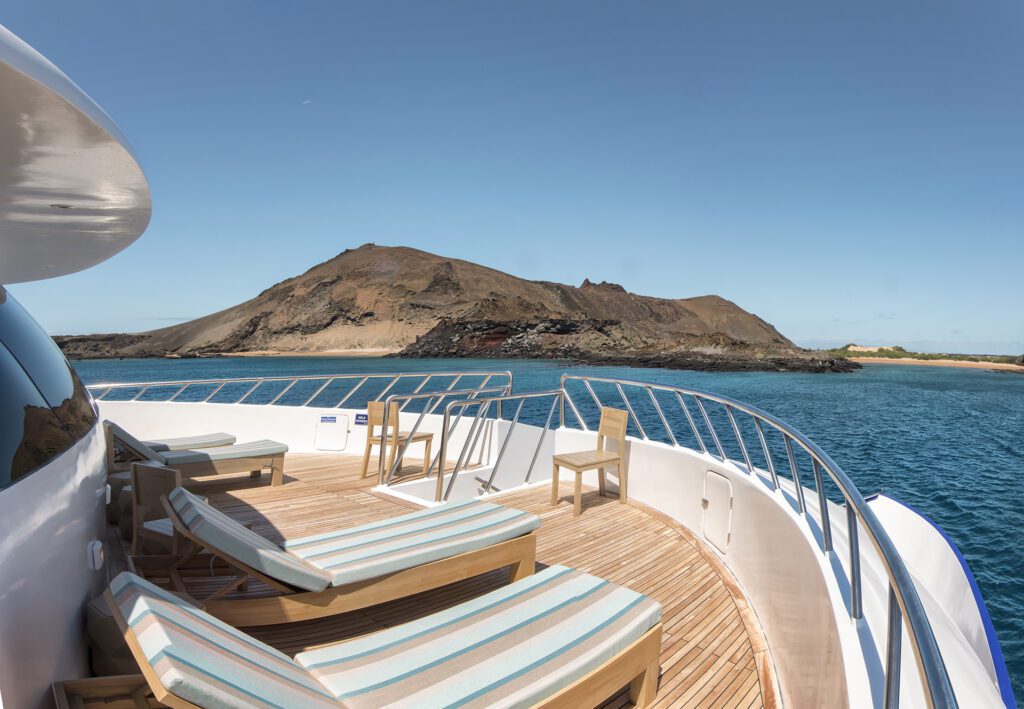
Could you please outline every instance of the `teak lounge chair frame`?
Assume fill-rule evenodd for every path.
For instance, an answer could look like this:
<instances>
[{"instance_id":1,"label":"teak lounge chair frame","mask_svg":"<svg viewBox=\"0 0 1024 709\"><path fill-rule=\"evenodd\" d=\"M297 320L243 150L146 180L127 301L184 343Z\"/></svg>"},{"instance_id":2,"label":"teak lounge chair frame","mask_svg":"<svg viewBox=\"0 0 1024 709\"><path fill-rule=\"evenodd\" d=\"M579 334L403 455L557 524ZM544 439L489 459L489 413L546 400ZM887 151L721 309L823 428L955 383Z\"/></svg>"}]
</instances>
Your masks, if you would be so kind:
<instances>
[{"instance_id":1,"label":"teak lounge chair frame","mask_svg":"<svg viewBox=\"0 0 1024 709\"><path fill-rule=\"evenodd\" d=\"M466 579L510 565L511 580L516 581L533 574L535 566L536 531L486 547L382 576L315 592L296 588L264 574L218 549L212 548L191 533L165 496L161 502L176 532L182 539L178 548L186 547L180 556L136 556L131 559L134 570L144 576L169 579L176 591L188 596L191 602L211 614L236 627L279 624L319 618L373 606ZM214 570L225 577L225 585L206 598L197 600L189 596L184 579L189 576L210 576L211 565L207 559L197 557L206 550L222 562ZM243 598L224 598L227 594L243 588L251 579L259 580L278 591L278 595Z\"/></svg>"},{"instance_id":2,"label":"teak lounge chair frame","mask_svg":"<svg viewBox=\"0 0 1024 709\"><path fill-rule=\"evenodd\" d=\"M646 707L652 704L657 694L660 667L659 662L663 627L660 622L615 656L571 684L535 705L543 709L570 709L599 706L628 684L630 700L638 707ZM58 709L74 709L81 706L100 706L111 709L140 709L156 705L181 709L202 709L194 704L171 694L161 682L132 633L111 592L107 590L104 596L143 674L96 678L55 683L53 687Z\"/></svg>"},{"instance_id":3,"label":"teak lounge chair frame","mask_svg":"<svg viewBox=\"0 0 1024 709\"><path fill-rule=\"evenodd\" d=\"M264 471L269 470L271 474L271 485L283 485L284 452L272 454L243 456L235 458L188 463L176 463L169 467L179 470L185 479L196 479L200 482L219 482L212 476L229 476L248 473L250 478L255 479L260 477ZM117 435L114 426L104 422L104 432L106 443L108 473L123 471L130 462L117 461L115 454L115 442L134 457L136 461L163 462L163 457L140 442L132 442Z\"/></svg>"}]
</instances>

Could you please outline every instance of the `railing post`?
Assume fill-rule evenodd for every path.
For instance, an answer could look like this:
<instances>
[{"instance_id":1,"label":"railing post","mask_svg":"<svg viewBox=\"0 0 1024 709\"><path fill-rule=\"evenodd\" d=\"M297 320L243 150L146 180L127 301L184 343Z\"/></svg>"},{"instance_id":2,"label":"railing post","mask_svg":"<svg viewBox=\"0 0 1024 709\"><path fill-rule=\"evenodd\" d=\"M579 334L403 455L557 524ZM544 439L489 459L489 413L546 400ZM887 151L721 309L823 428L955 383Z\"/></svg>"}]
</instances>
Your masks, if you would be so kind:
<instances>
[{"instance_id":1,"label":"railing post","mask_svg":"<svg viewBox=\"0 0 1024 709\"><path fill-rule=\"evenodd\" d=\"M367 382L369 378L368 376L364 376L338 403L334 408L341 408L355 393L363 384Z\"/></svg>"},{"instance_id":2,"label":"railing post","mask_svg":"<svg viewBox=\"0 0 1024 709\"><path fill-rule=\"evenodd\" d=\"M767 442L760 419L755 416L753 419L766 461L769 473L771 477L774 489L778 490L780 487L778 476L775 469L774 464Z\"/></svg>"},{"instance_id":3,"label":"railing post","mask_svg":"<svg viewBox=\"0 0 1024 709\"><path fill-rule=\"evenodd\" d=\"M731 406L726 405L725 408L730 425L733 430L736 439L746 466L748 471L751 475L755 474L749 454Z\"/></svg>"},{"instance_id":4,"label":"railing post","mask_svg":"<svg viewBox=\"0 0 1024 709\"><path fill-rule=\"evenodd\" d=\"M581 426L581 430L586 431L590 430L580 413L567 389L561 389L561 396L564 403L567 403L574 416Z\"/></svg>"},{"instance_id":5,"label":"railing post","mask_svg":"<svg viewBox=\"0 0 1024 709\"><path fill-rule=\"evenodd\" d=\"M240 404L244 402L246 398L256 390L257 390L262 383L263 383L263 379L258 379L250 388L236 403Z\"/></svg>"},{"instance_id":6,"label":"railing post","mask_svg":"<svg viewBox=\"0 0 1024 709\"><path fill-rule=\"evenodd\" d=\"M435 502L440 503L442 498L445 472L446 454L450 414L450 408L446 407L443 415L442 432L438 455L438 471L435 495Z\"/></svg>"},{"instance_id":7,"label":"railing post","mask_svg":"<svg viewBox=\"0 0 1024 709\"><path fill-rule=\"evenodd\" d=\"M452 477L444 491L443 500L447 500L451 493L457 477L469 450L472 442L475 449L475 442L479 431L482 427L482 422L486 414L485 407L477 403L477 413L472 422L465 442L453 468Z\"/></svg>"},{"instance_id":8,"label":"railing post","mask_svg":"<svg viewBox=\"0 0 1024 709\"><path fill-rule=\"evenodd\" d=\"M889 591L887 635L886 666L884 700L884 709L898 709L899 703L901 660L902 623L902 612L894 589L890 584Z\"/></svg>"},{"instance_id":9,"label":"railing post","mask_svg":"<svg viewBox=\"0 0 1024 709\"><path fill-rule=\"evenodd\" d=\"M820 464L816 458L812 456L813 472L817 489L819 501L819 515L822 528L824 552L832 551L833 547L829 511L827 506L828 502L824 487L822 474Z\"/></svg>"},{"instance_id":10,"label":"railing post","mask_svg":"<svg viewBox=\"0 0 1024 709\"><path fill-rule=\"evenodd\" d=\"M510 424L508 431L503 441L486 485L485 492L491 492L495 478L501 462L514 430L519 420L526 399L521 399ZM499 401L499 407L501 402Z\"/></svg>"},{"instance_id":11,"label":"railing post","mask_svg":"<svg viewBox=\"0 0 1024 709\"><path fill-rule=\"evenodd\" d=\"M700 397L695 395L694 399L711 436L720 457L723 462L727 462L727 458L720 440Z\"/></svg>"},{"instance_id":12,"label":"railing post","mask_svg":"<svg viewBox=\"0 0 1024 709\"><path fill-rule=\"evenodd\" d=\"M860 620L863 616L862 609L862 598L861 575L857 515L851 502L847 500L846 504L850 562L850 584L851 588L850 611L851 617L856 620Z\"/></svg>"},{"instance_id":13,"label":"railing post","mask_svg":"<svg viewBox=\"0 0 1024 709\"><path fill-rule=\"evenodd\" d=\"M600 416L601 410L603 407L603 405L590 383L588 379L583 379L583 383L594 401L598 411L598 415Z\"/></svg>"},{"instance_id":14,"label":"railing post","mask_svg":"<svg viewBox=\"0 0 1024 709\"><path fill-rule=\"evenodd\" d=\"M686 404L682 394L678 391L675 391L674 393L681 408L701 449L702 453L707 454L708 450L704 441Z\"/></svg>"},{"instance_id":15,"label":"railing post","mask_svg":"<svg viewBox=\"0 0 1024 709\"><path fill-rule=\"evenodd\" d=\"M615 386L629 414L637 428L640 435L644 440L649 440L643 427L635 413L623 389L620 384L616 381Z\"/></svg>"},{"instance_id":16,"label":"railing post","mask_svg":"<svg viewBox=\"0 0 1024 709\"><path fill-rule=\"evenodd\" d=\"M666 417L650 386L649 385L646 389L649 396L663 425L667 432L673 446L678 447L679 445Z\"/></svg>"},{"instance_id":17,"label":"railing post","mask_svg":"<svg viewBox=\"0 0 1024 709\"><path fill-rule=\"evenodd\" d=\"M529 482L540 451L549 429L554 413L557 400L552 403L536 448L532 457L531 462L524 479L524 484Z\"/></svg>"},{"instance_id":18,"label":"railing post","mask_svg":"<svg viewBox=\"0 0 1024 709\"><path fill-rule=\"evenodd\" d=\"M806 504L801 480L798 467L796 461L792 441L789 435L783 433L787 455L795 487L798 504L798 509L801 514L806 514Z\"/></svg>"},{"instance_id":19,"label":"railing post","mask_svg":"<svg viewBox=\"0 0 1024 709\"><path fill-rule=\"evenodd\" d=\"M313 394L305 400L301 406L305 407L311 403L328 385L336 379L333 377L328 377L324 382L319 388L315 390Z\"/></svg>"}]
</instances>

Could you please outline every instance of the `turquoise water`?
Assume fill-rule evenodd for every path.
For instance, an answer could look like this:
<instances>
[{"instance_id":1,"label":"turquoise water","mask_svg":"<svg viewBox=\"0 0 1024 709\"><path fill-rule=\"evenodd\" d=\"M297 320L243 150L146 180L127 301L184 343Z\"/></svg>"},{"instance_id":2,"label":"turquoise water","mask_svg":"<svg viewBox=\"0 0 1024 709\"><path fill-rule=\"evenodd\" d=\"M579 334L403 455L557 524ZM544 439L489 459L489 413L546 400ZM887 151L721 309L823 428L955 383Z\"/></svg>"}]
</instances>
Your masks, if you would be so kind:
<instances>
[{"instance_id":1,"label":"turquoise water","mask_svg":"<svg viewBox=\"0 0 1024 709\"><path fill-rule=\"evenodd\" d=\"M82 361L74 364L87 383L363 372L505 369L513 371L516 391L556 388L563 371L687 386L720 393L753 404L783 419L816 441L845 471L866 495L883 490L932 518L962 550L980 586L995 625L1017 696L1024 696L1024 494L1018 485L1024 472L1024 376L953 368L873 365L849 375L822 375L795 373L710 373L607 367L575 367L555 362L302 358L223 358L219 359ZM538 403L523 419L542 420L548 406Z\"/></svg>"}]
</instances>

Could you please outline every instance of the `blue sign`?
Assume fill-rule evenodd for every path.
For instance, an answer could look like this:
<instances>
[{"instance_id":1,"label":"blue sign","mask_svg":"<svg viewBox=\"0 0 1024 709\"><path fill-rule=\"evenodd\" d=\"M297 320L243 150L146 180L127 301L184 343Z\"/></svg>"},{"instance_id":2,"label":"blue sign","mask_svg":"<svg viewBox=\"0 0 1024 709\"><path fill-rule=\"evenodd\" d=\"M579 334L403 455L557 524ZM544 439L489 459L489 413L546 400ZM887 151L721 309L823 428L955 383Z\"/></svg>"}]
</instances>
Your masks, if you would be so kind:
<instances>
[{"instance_id":1,"label":"blue sign","mask_svg":"<svg viewBox=\"0 0 1024 709\"><path fill-rule=\"evenodd\" d=\"M320 416L320 423L337 423L337 416Z\"/></svg>"},{"instance_id":2,"label":"blue sign","mask_svg":"<svg viewBox=\"0 0 1024 709\"><path fill-rule=\"evenodd\" d=\"M355 416L355 425L367 425L368 421L368 414L361 414L357 413Z\"/></svg>"}]
</instances>

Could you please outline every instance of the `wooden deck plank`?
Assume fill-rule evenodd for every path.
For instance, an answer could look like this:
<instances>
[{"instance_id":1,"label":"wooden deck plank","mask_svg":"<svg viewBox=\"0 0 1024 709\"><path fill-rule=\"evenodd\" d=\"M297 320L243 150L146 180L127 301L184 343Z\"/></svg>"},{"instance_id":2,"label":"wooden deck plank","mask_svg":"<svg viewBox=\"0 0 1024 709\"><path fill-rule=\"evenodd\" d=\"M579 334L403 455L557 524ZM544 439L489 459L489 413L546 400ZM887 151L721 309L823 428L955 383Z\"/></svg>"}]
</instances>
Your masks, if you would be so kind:
<instances>
[{"instance_id":1,"label":"wooden deck plank","mask_svg":"<svg viewBox=\"0 0 1024 709\"><path fill-rule=\"evenodd\" d=\"M632 502L623 506L617 499L600 497L595 490L584 489L582 516L572 516L572 483L561 484L562 501L551 508L548 484L495 495L493 501L535 513L542 519L537 548L537 565L564 564L629 587L661 602L663 609L662 677L656 706L777 706L773 669L762 632L737 583L718 558L687 530L660 514ZM209 491L210 502L274 542L405 514L416 505L370 489L377 483L374 467L368 479L360 478L360 458L334 454L287 455L284 486L273 487L261 483L250 487ZM315 646L368 633L430 614L506 584L508 572L499 570L457 584L357 612L302 623L247 629L254 635L289 654ZM605 705L611 707L629 706L628 695L622 692ZM420 461L409 459L402 470L412 474L420 470Z\"/></svg>"}]
</instances>

